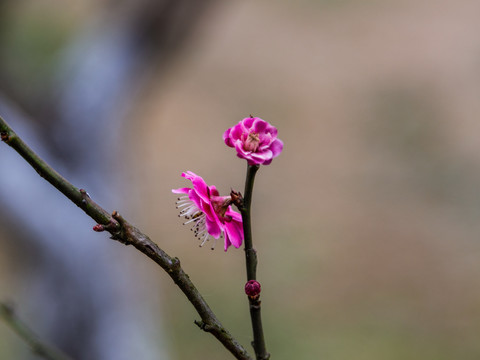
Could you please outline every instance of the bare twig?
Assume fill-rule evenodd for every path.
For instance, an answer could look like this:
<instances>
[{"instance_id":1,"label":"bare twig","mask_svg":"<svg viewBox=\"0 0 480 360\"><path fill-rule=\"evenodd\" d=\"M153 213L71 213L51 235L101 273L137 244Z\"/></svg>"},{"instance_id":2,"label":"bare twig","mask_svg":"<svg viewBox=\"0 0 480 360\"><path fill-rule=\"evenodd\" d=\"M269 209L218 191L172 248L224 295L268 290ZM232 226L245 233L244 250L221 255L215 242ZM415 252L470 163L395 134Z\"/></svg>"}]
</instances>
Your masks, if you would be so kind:
<instances>
[{"instance_id":1,"label":"bare twig","mask_svg":"<svg viewBox=\"0 0 480 360\"><path fill-rule=\"evenodd\" d=\"M111 238L127 245L132 245L138 250L147 256L164 269L174 282L182 291L195 308L201 319L201 329L212 334L238 359L248 360L252 359L243 346L225 329L183 269L178 258L173 258L166 253L145 234L122 218L116 210L111 214L93 201L85 190L77 188L64 178L29 148L4 120L0 116L0 135L2 140L16 151L36 170L39 175L45 179L74 203L99 224L94 227L94 231L107 231L111 234Z\"/></svg>"},{"instance_id":2,"label":"bare twig","mask_svg":"<svg viewBox=\"0 0 480 360\"><path fill-rule=\"evenodd\" d=\"M12 306L0 302L0 316L9 327L31 347L32 351L37 355L49 360L71 360L71 358L52 346L47 345L38 339L37 335L24 324L16 315Z\"/></svg>"}]
</instances>

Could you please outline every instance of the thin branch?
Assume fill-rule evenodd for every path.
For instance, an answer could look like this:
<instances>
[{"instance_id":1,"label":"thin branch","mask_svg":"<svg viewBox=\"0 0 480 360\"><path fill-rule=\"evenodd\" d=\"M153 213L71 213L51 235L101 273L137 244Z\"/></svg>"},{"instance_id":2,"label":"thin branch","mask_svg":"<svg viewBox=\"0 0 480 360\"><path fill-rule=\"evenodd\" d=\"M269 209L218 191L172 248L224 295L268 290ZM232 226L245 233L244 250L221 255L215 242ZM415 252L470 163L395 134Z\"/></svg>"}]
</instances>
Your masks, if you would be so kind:
<instances>
[{"instance_id":1,"label":"thin branch","mask_svg":"<svg viewBox=\"0 0 480 360\"><path fill-rule=\"evenodd\" d=\"M256 251L253 247L253 243L251 227L251 204L255 175L259 168L259 165L247 165L247 172L245 184L245 189L243 201L240 211L242 216L243 224L245 248L247 280L256 280L257 259L257 255ZM261 317L261 302L259 296L253 297L249 297L249 305L254 339L252 344L254 348L257 360L266 360L270 358L270 354L267 352L265 342Z\"/></svg>"},{"instance_id":2,"label":"thin branch","mask_svg":"<svg viewBox=\"0 0 480 360\"><path fill-rule=\"evenodd\" d=\"M166 253L145 234L121 217L119 213L115 211L111 214L93 201L84 189L79 189L70 183L30 149L0 116L0 135L2 140L16 151L36 170L39 175L45 179L74 203L99 224L94 227L94 231L107 231L111 234L111 238L127 245L132 245L138 250L147 256L164 269L192 304L201 318L201 322L195 322L205 331L210 333L222 343L237 359L248 360L252 359L243 346L225 329L183 269L178 258L173 258Z\"/></svg>"},{"instance_id":3,"label":"thin branch","mask_svg":"<svg viewBox=\"0 0 480 360\"><path fill-rule=\"evenodd\" d=\"M253 247L253 243L251 227L251 218L250 213L255 175L259 168L259 165L255 166L247 165L247 172L245 184L245 188L243 202L243 206L240 210L242 215L243 225L244 230L246 263L247 276L247 280L256 280L257 256L256 251Z\"/></svg>"},{"instance_id":4,"label":"thin branch","mask_svg":"<svg viewBox=\"0 0 480 360\"><path fill-rule=\"evenodd\" d=\"M11 329L31 347L33 353L46 359L51 360L71 360L71 358L59 350L48 345L40 341L35 333L26 326L16 315L12 306L0 302L0 316Z\"/></svg>"}]
</instances>

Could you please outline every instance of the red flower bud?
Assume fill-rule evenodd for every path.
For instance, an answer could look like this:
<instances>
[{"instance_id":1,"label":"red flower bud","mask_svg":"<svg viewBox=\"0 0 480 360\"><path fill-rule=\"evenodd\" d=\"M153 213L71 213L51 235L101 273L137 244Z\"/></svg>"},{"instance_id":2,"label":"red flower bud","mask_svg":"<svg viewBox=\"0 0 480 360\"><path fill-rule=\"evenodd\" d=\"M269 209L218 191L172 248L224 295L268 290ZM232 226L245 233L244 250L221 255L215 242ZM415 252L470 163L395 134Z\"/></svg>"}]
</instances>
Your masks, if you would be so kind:
<instances>
[{"instance_id":1,"label":"red flower bud","mask_svg":"<svg viewBox=\"0 0 480 360\"><path fill-rule=\"evenodd\" d=\"M259 297L261 290L261 286L259 282L255 280L249 280L245 285L245 292L249 297L253 299L257 299Z\"/></svg>"},{"instance_id":2,"label":"red flower bud","mask_svg":"<svg viewBox=\"0 0 480 360\"><path fill-rule=\"evenodd\" d=\"M104 225L98 224L94 226L93 229L94 231L99 232L103 232L105 229Z\"/></svg>"}]
</instances>

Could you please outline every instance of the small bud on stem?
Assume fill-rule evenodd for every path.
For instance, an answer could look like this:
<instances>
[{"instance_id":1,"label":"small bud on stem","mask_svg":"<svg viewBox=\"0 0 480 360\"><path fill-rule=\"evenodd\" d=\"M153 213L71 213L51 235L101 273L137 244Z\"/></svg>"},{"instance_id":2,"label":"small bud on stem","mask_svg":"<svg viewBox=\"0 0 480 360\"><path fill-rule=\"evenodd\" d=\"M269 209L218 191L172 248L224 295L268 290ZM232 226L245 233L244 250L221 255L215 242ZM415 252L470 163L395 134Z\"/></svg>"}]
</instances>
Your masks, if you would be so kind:
<instances>
[{"instance_id":1,"label":"small bud on stem","mask_svg":"<svg viewBox=\"0 0 480 360\"><path fill-rule=\"evenodd\" d=\"M253 300L257 300L259 298L261 290L261 286L259 282L255 280L250 280L246 283L245 288L245 292L248 296L249 298Z\"/></svg>"},{"instance_id":2,"label":"small bud on stem","mask_svg":"<svg viewBox=\"0 0 480 360\"><path fill-rule=\"evenodd\" d=\"M97 232L101 232L105 231L105 226L100 224L96 224L93 228L94 231Z\"/></svg>"}]
</instances>

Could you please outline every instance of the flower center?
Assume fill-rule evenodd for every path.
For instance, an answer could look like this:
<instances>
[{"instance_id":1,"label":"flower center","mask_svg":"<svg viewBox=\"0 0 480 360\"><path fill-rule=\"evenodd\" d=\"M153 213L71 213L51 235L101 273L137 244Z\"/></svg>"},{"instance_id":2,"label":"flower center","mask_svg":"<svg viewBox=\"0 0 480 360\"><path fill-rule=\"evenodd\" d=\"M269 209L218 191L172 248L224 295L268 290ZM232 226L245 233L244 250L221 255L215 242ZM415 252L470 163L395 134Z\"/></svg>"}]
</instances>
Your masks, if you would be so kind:
<instances>
[{"instance_id":1,"label":"flower center","mask_svg":"<svg viewBox=\"0 0 480 360\"><path fill-rule=\"evenodd\" d=\"M259 134L254 132L250 132L244 144L244 149L247 151L255 152L257 150L260 141Z\"/></svg>"}]
</instances>

